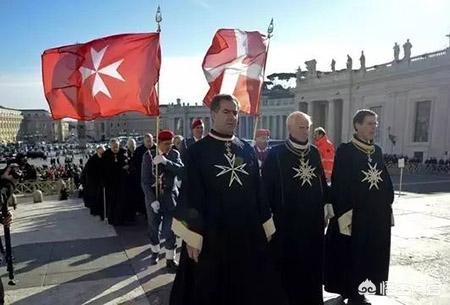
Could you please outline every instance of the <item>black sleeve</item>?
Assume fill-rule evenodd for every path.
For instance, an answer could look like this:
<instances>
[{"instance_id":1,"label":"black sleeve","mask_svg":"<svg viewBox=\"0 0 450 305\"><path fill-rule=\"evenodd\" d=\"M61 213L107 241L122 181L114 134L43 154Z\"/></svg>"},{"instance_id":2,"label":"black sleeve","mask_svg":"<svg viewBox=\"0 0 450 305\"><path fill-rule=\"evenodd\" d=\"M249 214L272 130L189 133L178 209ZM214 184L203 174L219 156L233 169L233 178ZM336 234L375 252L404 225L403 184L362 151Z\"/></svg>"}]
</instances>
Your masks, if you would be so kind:
<instances>
[{"instance_id":1,"label":"black sleeve","mask_svg":"<svg viewBox=\"0 0 450 305\"><path fill-rule=\"evenodd\" d=\"M10 181L6 179L0 179L0 188L1 204L6 204L9 198L13 193L15 188L14 184Z\"/></svg>"},{"instance_id":2,"label":"black sleeve","mask_svg":"<svg viewBox=\"0 0 450 305\"><path fill-rule=\"evenodd\" d=\"M166 165L164 167L175 175L179 177L179 178L183 176L184 165L180 157L180 153L178 151L174 150L172 150L172 154L174 154L174 158L172 160L168 159Z\"/></svg>"},{"instance_id":3,"label":"black sleeve","mask_svg":"<svg viewBox=\"0 0 450 305\"><path fill-rule=\"evenodd\" d=\"M183 199L177 206L174 216L172 228L175 234L182 238L190 246L198 249L202 248L204 229L203 210L203 206L205 202L205 186L202 178L201 165L197 151L196 146L192 146L186 151L185 158L186 162L184 178L182 182Z\"/></svg>"},{"instance_id":4,"label":"black sleeve","mask_svg":"<svg viewBox=\"0 0 450 305\"><path fill-rule=\"evenodd\" d=\"M271 219L272 215L269 202L267 197L264 191L264 187L262 185L262 178L260 172L258 160L254 149L246 141L245 143L246 149L250 155L252 160L253 165L251 169L255 182L254 182L257 189L256 193L257 193L258 198L260 219L261 223L265 223Z\"/></svg>"},{"instance_id":5,"label":"black sleeve","mask_svg":"<svg viewBox=\"0 0 450 305\"><path fill-rule=\"evenodd\" d=\"M89 169L92 165L92 158L93 157L89 158L84 167L81 173L80 181L83 186L83 187L87 187L86 186L88 179Z\"/></svg>"},{"instance_id":6,"label":"black sleeve","mask_svg":"<svg viewBox=\"0 0 450 305\"><path fill-rule=\"evenodd\" d=\"M276 212L280 209L281 199L279 195L282 182L280 179L278 164L278 156L277 149L275 148L270 150L266 159L262 166L262 181L263 185L262 189L262 193L269 205L272 211Z\"/></svg>"},{"instance_id":7,"label":"black sleeve","mask_svg":"<svg viewBox=\"0 0 450 305\"><path fill-rule=\"evenodd\" d=\"M184 162L182 163L186 163L187 144L187 140L186 138L184 139L183 140L181 144L180 150L181 160Z\"/></svg>"},{"instance_id":8,"label":"black sleeve","mask_svg":"<svg viewBox=\"0 0 450 305\"><path fill-rule=\"evenodd\" d=\"M336 217L338 218L352 208L351 196L350 187L350 178L349 172L351 169L351 157L346 146L348 144L343 144L338 147L335 156L334 163L331 180L332 181L331 192L331 198L334 212Z\"/></svg>"}]
</instances>

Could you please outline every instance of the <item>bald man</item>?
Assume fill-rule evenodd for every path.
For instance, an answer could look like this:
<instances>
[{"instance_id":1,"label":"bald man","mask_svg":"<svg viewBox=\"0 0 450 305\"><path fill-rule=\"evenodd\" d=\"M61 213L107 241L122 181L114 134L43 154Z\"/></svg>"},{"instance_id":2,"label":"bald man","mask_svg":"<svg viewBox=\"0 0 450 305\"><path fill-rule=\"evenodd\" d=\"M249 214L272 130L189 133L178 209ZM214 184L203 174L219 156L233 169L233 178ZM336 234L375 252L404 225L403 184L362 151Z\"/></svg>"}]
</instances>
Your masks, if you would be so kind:
<instances>
[{"instance_id":1,"label":"bald man","mask_svg":"<svg viewBox=\"0 0 450 305\"><path fill-rule=\"evenodd\" d=\"M316 147L308 142L311 123L311 118L305 113L297 111L290 114L286 121L289 137L283 144L273 147L270 151L262 169L263 183L272 212L277 232L271 243L278 269L282 276L284 288L289 298L290 304L323 305L322 285L323 281L322 276L324 228L324 207L328 194L326 180L319 153Z\"/></svg>"}]
</instances>

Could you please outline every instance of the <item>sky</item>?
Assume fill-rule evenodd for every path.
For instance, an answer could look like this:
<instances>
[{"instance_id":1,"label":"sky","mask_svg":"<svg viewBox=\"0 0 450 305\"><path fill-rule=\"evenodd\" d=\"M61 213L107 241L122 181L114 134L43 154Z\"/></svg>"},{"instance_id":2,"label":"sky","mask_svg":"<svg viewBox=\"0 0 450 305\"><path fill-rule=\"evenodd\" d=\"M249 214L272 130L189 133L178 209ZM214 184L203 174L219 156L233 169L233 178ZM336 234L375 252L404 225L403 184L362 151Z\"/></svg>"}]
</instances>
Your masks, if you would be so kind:
<instances>
[{"instance_id":1,"label":"sky","mask_svg":"<svg viewBox=\"0 0 450 305\"><path fill-rule=\"evenodd\" d=\"M305 71L305 61L316 58L318 70L329 71L332 57L336 60L336 69L344 68L347 53L353 58L354 68L358 68L361 49L365 52L367 66L388 62L393 59L393 46L396 41L401 45L409 38L413 46L412 56L443 49L449 46L449 38L445 37L450 31L450 0L279 0L275 1L261 0L161 0L157 1L145 0L57 0L0 0L0 105L19 109L28 108L48 109L42 88L41 71L41 54L45 49L87 41L105 36L121 33L156 31L156 24L154 18L156 7L160 4L163 18L161 39L162 61L160 84L161 104L173 103L178 98L187 103L201 103L208 87L201 68L201 63L215 33L219 28L237 28L248 31L256 30L265 33L271 18L274 18L274 32L271 41L266 71L266 75L277 72L295 72L299 66Z\"/></svg>"}]
</instances>

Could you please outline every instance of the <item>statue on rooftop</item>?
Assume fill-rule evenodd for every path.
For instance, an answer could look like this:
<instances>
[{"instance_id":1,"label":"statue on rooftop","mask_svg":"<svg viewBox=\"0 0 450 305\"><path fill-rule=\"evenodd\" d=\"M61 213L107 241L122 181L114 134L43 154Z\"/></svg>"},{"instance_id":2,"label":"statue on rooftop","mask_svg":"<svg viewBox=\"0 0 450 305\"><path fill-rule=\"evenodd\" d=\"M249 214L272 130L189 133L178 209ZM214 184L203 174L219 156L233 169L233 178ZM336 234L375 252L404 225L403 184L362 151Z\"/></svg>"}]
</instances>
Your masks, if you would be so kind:
<instances>
[{"instance_id":1,"label":"statue on rooftop","mask_svg":"<svg viewBox=\"0 0 450 305\"><path fill-rule=\"evenodd\" d=\"M396 41L395 44L393 48L394 52L394 60L395 62L399 62L400 47Z\"/></svg>"},{"instance_id":2,"label":"statue on rooftop","mask_svg":"<svg viewBox=\"0 0 450 305\"><path fill-rule=\"evenodd\" d=\"M301 79L302 73L301 67L299 66L298 66L296 74L296 78L299 79Z\"/></svg>"},{"instance_id":3,"label":"statue on rooftop","mask_svg":"<svg viewBox=\"0 0 450 305\"><path fill-rule=\"evenodd\" d=\"M404 56L403 60L405 60L409 62L411 58L411 51L412 45L409 40L408 38L407 41L403 46L404 52Z\"/></svg>"},{"instance_id":4,"label":"statue on rooftop","mask_svg":"<svg viewBox=\"0 0 450 305\"><path fill-rule=\"evenodd\" d=\"M308 74L308 76L312 77L316 76L316 65L317 63L315 59L313 59L305 62L307 68Z\"/></svg>"},{"instance_id":5,"label":"statue on rooftop","mask_svg":"<svg viewBox=\"0 0 450 305\"><path fill-rule=\"evenodd\" d=\"M347 56L347 60L346 67L347 65L347 70L352 70L352 59L348 54Z\"/></svg>"},{"instance_id":6,"label":"statue on rooftop","mask_svg":"<svg viewBox=\"0 0 450 305\"><path fill-rule=\"evenodd\" d=\"M360 62L360 69L361 71L365 71L366 67L366 62L364 52L365 51L361 51Z\"/></svg>"}]
</instances>

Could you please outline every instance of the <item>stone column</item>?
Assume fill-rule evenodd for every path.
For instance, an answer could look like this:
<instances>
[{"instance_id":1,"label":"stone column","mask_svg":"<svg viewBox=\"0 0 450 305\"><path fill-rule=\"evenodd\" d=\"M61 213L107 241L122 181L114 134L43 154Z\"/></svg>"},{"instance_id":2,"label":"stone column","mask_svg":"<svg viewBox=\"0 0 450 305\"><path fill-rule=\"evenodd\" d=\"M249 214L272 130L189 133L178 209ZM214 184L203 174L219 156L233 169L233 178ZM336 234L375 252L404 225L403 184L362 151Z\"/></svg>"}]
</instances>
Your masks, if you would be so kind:
<instances>
[{"instance_id":1,"label":"stone column","mask_svg":"<svg viewBox=\"0 0 450 305\"><path fill-rule=\"evenodd\" d=\"M327 118L326 129L329 139L334 142L336 132L335 134L335 103L332 99L328 101L328 109Z\"/></svg>"},{"instance_id":2,"label":"stone column","mask_svg":"<svg viewBox=\"0 0 450 305\"><path fill-rule=\"evenodd\" d=\"M280 118L279 121L279 126L278 124L279 132L279 137L277 138L282 139L283 139L283 132L284 124L285 124L283 120L283 115L280 114L279 117Z\"/></svg>"},{"instance_id":3,"label":"stone column","mask_svg":"<svg viewBox=\"0 0 450 305\"><path fill-rule=\"evenodd\" d=\"M308 101L307 104L307 114L311 116L312 118L313 116L313 103L312 101Z\"/></svg>"},{"instance_id":4,"label":"stone column","mask_svg":"<svg viewBox=\"0 0 450 305\"><path fill-rule=\"evenodd\" d=\"M246 116L246 123L245 134L245 138L250 139L251 137L250 126L251 124L250 119L251 121L250 116Z\"/></svg>"},{"instance_id":5,"label":"stone column","mask_svg":"<svg viewBox=\"0 0 450 305\"><path fill-rule=\"evenodd\" d=\"M280 119L278 115L275 115L274 118L274 123L273 134L276 139L278 139L279 135L279 130Z\"/></svg>"},{"instance_id":6,"label":"stone column","mask_svg":"<svg viewBox=\"0 0 450 305\"><path fill-rule=\"evenodd\" d=\"M246 124L245 128L246 126L245 131L245 138L249 139L250 138L249 135L249 127L250 119L247 115L245 118L246 123L245 126Z\"/></svg>"},{"instance_id":7,"label":"stone column","mask_svg":"<svg viewBox=\"0 0 450 305\"><path fill-rule=\"evenodd\" d=\"M249 116L248 119L248 124L247 128L248 132L248 137L249 139L253 139L253 134L255 121L255 117L251 116Z\"/></svg>"},{"instance_id":8,"label":"stone column","mask_svg":"<svg viewBox=\"0 0 450 305\"><path fill-rule=\"evenodd\" d=\"M273 135L274 133L274 125L273 120L274 122L274 117L273 115L269 115L268 118L268 128Z\"/></svg>"},{"instance_id":9,"label":"stone column","mask_svg":"<svg viewBox=\"0 0 450 305\"><path fill-rule=\"evenodd\" d=\"M350 102L348 96L342 98L343 109L342 114L342 141L343 143L347 142L350 138L353 132L351 108Z\"/></svg>"}]
</instances>

